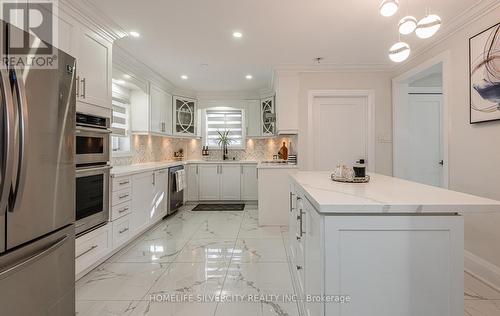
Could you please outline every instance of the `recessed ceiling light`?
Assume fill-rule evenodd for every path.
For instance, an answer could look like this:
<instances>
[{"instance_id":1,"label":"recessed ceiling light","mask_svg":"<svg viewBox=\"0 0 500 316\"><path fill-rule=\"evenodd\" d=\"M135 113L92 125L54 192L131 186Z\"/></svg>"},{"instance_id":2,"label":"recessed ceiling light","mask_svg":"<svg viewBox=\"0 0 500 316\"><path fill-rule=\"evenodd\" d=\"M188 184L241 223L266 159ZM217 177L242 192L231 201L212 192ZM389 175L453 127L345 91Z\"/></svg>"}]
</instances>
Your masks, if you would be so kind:
<instances>
[{"instance_id":1,"label":"recessed ceiling light","mask_svg":"<svg viewBox=\"0 0 500 316\"><path fill-rule=\"evenodd\" d=\"M131 79L131 75L127 74L124 74L124 78L127 79Z\"/></svg>"},{"instance_id":2,"label":"recessed ceiling light","mask_svg":"<svg viewBox=\"0 0 500 316\"><path fill-rule=\"evenodd\" d=\"M234 32L233 33L233 37L236 38L240 38L244 35L240 32L236 31Z\"/></svg>"},{"instance_id":3,"label":"recessed ceiling light","mask_svg":"<svg viewBox=\"0 0 500 316\"><path fill-rule=\"evenodd\" d=\"M245 78L249 80L253 79L253 76L251 75L246 75L246 77Z\"/></svg>"},{"instance_id":4,"label":"recessed ceiling light","mask_svg":"<svg viewBox=\"0 0 500 316\"><path fill-rule=\"evenodd\" d=\"M181 75L181 79L186 80L188 79L188 76L186 75Z\"/></svg>"},{"instance_id":5,"label":"recessed ceiling light","mask_svg":"<svg viewBox=\"0 0 500 316\"><path fill-rule=\"evenodd\" d=\"M139 33L136 31L130 31L129 34L130 36L138 38L139 36L140 38L140 33Z\"/></svg>"}]
</instances>

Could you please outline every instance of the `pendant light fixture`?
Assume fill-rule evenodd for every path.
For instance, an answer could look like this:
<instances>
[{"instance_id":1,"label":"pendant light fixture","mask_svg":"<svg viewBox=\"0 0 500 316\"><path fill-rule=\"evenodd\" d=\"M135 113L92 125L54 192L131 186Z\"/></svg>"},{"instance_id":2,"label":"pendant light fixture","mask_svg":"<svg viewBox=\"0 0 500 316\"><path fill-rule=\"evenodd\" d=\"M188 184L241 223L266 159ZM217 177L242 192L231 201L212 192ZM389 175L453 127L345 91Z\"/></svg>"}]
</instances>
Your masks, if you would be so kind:
<instances>
[{"instance_id":1,"label":"pendant light fixture","mask_svg":"<svg viewBox=\"0 0 500 316\"><path fill-rule=\"evenodd\" d=\"M410 47L407 43L403 42L400 41L393 45L389 50L389 58L394 62L398 62L396 63L402 62L408 58L410 54Z\"/></svg>"},{"instance_id":2,"label":"pendant light fixture","mask_svg":"<svg viewBox=\"0 0 500 316\"><path fill-rule=\"evenodd\" d=\"M409 15L404 17L399 21L398 29L400 34L405 35L411 34L416 29L417 25L417 19L414 17Z\"/></svg>"},{"instance_id":3,"label":"pendant light fixture","mask_svg":"<svg viewBox=\"0 0 500 316\"><path fill-rule=\"evenodd\" d=\"M418 37L422 39L426 39L432 37L439 29L441 25L441 19L438 15L432 14L428 14L418 22L415 32Z\"/></svg>"},{"instance_id":4,"label":"pendant light fixture","mask_svg":"<svg viewBox=\"0 0 500 316\"><path fill-rule=\"evenodd\" d=\"M389 17L393 15L398 11L399 5L399 1L397 0L383 0L379 7L380 14L385 17Z\"/></svg>"}]
</instances>

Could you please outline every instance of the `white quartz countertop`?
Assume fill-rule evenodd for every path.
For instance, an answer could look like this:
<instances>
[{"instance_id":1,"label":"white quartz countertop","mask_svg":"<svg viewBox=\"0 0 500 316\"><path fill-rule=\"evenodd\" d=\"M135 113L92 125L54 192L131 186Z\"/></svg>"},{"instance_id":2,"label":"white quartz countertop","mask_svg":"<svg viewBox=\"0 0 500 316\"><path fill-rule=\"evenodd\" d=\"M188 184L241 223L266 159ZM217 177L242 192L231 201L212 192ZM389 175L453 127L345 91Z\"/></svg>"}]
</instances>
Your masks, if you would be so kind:
<instances>
[{"instance_id":1,"label":"white quartz countertop","mask_svg":"<svg viewBox=\"0 0 500 316\"><path fill-rule=\"evenodd\" d=\"M258 169L297 169L299 168L298 165L289 164L283 163L268 163L260 162L257 166Z\"/></svg>"},{"instance_id":2,"label":"white quartz countertop","mask_svg":"<svg viewBox=\"0 0 500 316\"><path fill-rule=\"evenodd\" d=\"M341 183L330 180L330 172L300 172L290 176L303 190L307 198L320 213L426 213L449 213L500 212L500 201L475 196L445 189L435 187L377 174L370 174L372 180L368 183L356 184Z\"/></svg>"},{"instance_id":3,"label":"white quartz countertop","mask_svg":"<svg viewBox=\"0 0 500 316\"><path fill-rule=\"evenodd\" d=\"M123 166L114 166L111 170L111 175L115 177L120 176L125 176L133 174L152 171L167 168L181 165L194 164L257 164L259 161L251 161L247 160L243 161L235 161L231 160L223 161L214 161L192 160L188 160L186 161L170 161L156 162L136 164L129 165Z\"/></svg>"}]
</instances>

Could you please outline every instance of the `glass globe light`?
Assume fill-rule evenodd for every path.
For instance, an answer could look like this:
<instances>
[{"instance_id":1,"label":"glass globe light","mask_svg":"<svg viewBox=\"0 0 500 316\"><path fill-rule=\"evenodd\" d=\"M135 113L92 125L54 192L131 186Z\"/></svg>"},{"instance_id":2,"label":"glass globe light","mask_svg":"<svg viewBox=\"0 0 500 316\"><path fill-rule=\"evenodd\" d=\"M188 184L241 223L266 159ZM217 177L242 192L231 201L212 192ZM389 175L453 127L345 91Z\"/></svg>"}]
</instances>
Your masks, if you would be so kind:
<instances>
[{"instance_id":1,"label":"glass globe light","mask_svg":"<svg viewBox=\"0 0 500 316\"><path fill-rule=\"evenodd\" d=\"M399 5L399 1L397 0L383 0L379 7L380 13L381 15L385 17L389 17L393 15L398 11Z\"/></svg>"},{"instance_id":2,"label":"glass globe light","mask_svg":"<svg viewBox=\"0 0 500 316\"><path fill-rule=\"evenodd\" d=\"M401 62L405 60L409 57L410 53L410 48L408 44L404 42L399 42L395 44L389 49L389 58L394 62Z\"/></svg>"},{"instance_id":3,"label":"glass globe light","mask_svg":"<svg viewBox=\"0 0 500 316\"><path fill-rule=\"evenodd\" d=\"M415 17L411 16L404 16L399 22L398 28L400 34L405 35L411 34L416 29L417 25L417 21Z\"/></svg>"},{"instance_id":4,"label":"glass globe light","mask_svg":"<svg viewBox=\"0 0 500 316\"><path fill-rule=\"evenodd\" d=\"M432 14L421 19L418 23L415 31L417 36L420 38L425 39L432 37L439 29L441 25L441 20L439 16Z\"/></svg>"}]
</instances>

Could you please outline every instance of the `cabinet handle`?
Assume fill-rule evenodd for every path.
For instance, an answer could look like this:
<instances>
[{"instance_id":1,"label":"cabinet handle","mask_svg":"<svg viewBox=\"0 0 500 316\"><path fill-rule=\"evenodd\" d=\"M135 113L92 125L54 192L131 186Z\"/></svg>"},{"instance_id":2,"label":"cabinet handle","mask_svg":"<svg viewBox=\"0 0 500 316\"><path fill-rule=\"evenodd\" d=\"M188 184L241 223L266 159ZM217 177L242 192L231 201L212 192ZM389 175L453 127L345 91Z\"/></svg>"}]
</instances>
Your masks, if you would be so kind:
<instances>
[{"instance_id":1,"label":"cabinet handle","mask_svg":"<svg viewBox=\"0 0 500 316\"><path fill-rule=\"evenodd\" d=\"M121 230L117 233L121 234L124 233L129 230L129 228L125 228Z\"/></svg>"},{"instance_id":2,"label":"cabinet handle","mask_svg":"<svg viewBox=\"0 0 500 316\"><path fill-rule=\"evenodd\" d=\"M294 208L293 207L293 197L295 194L291 192L289 194L290 211L291 212L292 212Z\"/></svg>"},{"instance_id":3,"label":"cabinet handle","mask_svg":"<svg viewBox=\"0 0 500 316\"><path fill-rule=\"evenodd\" d=\"M155 185L156 181L155 177L156 179L156 174L154 173L151 175L153 176L152 179L152 185Z\"/></svg>"},{"instance_id":4,"label":"cabinet handle","mask_svg":"<svg viewBox=\"0 0 500 316\"><path fill-rule=\"evenodd\" d=\"M296 267L297 270L301 270L304 268L302 266L298 265Z\"/></svg>"},{"instance_id":5,"label":"cabinet handle","mask_svg":"<svg viewBox=\"0 0 500 316\"><path fill-rule=\"evenodd\" d=\"M80 89L80 76L77 76L76 79L76 95L78 99L80 97L79 93Z\"/></svg>"},{"instance_id":6,"label":"cabinet handle","mask_svg":"<svg viewBox=\"0 0 500 316\"><path fill-rule=\"evenodd\" d=\"M130 183L130 181L122 181L124 182L120 182L119 185L125 185Z\"/></svg>"},{"instance_id":7,"label":"cabinet handle","mask_svg":"<svg viewBox=\"0 0 500 316\"><path fill-rule=\"evenodd\" d=\"M77 259L90 252L98 247L98 245L94 245L92 246L87 250L83 252L77 256L76 257L75 259Z\"/></svg>"},{"instance_id":8,"label":"cabinet handle","mask_svg":"<svg viewBox=\"0 0 500 316\"><path fill-rule=\"evenodd\" d=\"M123 213L129 210L129 208L127 207L125 208L124 208L118 211L119 214Z\"/></svg>"},{"instance_id":9,"label":"cabinet handle","mask_svg":"<svg viewBox=\"0 0 500 316\"><path fill-rule=\"evenodd\" d=\"M240 166L241 173L243 176L243 165Z\"/></svg>"},{"instance_id":10,"label":"cabinet handle","mask_svg":"<svg viewBox=\"0 0 500 316\"><path fill-rule=\"evenodd\" d=\"M299 214L301 214L297 216L297 220L299 221L299 237L302 237L304 235L303 224L303 217L304 213L302 209L300 209Z\"/></svg>"},{"instance_id":11,"label":"cabinet handle","mask_svg":"<svg viewBox=\"0 0 500 316\"><path fill-rule=\"evenodd\" d=\"M119 199L123 199L129 197L129 194L127 194L119 196Z\"/></svg>"},{"instance_id":12,"label":"cabinet handle","mask_svg":"<svg viewBox=\"0 0 500 316\"><path fill-rule=\"evenodd\" d=\"M81 80L83 87L81 96L84 100L86 97L86 78L82 78Z\"/></svg>"},{"instance_id":13,"label":"cabinet handle","mask_svg":"<svg viewBox=\"0 0 500 316\"><path fill-rule=\"evenodd\" d=\"M198 176L199 173L199 169L197 164L196 166L196 173Z\"/></svg>"}]
</instances>

